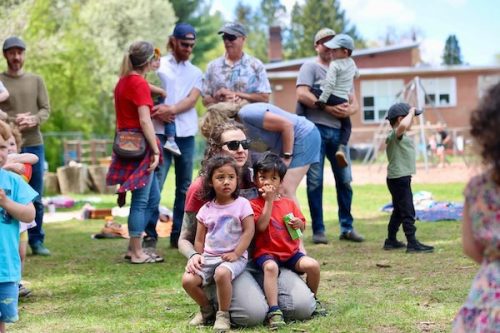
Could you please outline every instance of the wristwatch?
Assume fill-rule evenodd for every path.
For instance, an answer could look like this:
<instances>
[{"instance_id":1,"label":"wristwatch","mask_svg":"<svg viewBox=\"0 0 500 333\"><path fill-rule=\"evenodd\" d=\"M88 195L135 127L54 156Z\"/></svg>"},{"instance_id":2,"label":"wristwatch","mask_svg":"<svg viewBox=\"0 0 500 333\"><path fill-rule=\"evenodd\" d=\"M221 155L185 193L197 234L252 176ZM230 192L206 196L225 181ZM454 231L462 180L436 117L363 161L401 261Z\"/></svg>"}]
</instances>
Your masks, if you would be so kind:
<instances>
[{"instance_id":1,"label":"wristwatch","mask_svg":"<svg viewBox=\"0 0 500 333\"><path fill-rule=\"evenodd\" d=\"M282 154L282 157L285 159L291 159L293 157L293 153L287 152L286 152Z\"/></svg>"}]
</instances>

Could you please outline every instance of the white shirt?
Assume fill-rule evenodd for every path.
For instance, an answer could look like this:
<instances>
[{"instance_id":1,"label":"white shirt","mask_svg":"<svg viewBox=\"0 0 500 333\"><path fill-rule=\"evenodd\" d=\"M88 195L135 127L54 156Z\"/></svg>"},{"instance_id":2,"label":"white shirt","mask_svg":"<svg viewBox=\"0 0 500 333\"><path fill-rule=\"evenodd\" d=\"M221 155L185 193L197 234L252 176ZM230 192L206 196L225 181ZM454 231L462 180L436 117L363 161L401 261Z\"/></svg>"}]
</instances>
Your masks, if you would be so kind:
<instances>
[{"instance_id":1,"label":"white shirt","mask_svg":"<svg viewBox=\"0 0 500 333\"><path fill-rule=\"evenodd\" d=\"M195 66L189 61L177 62L171 53L161 58L160 62L160 66L156 73L159 77L162 83L162 87L167 93L167 97L163 104L172 105L177 103L182 99L186 98L193 88L198 89L201 93L202 85L202 72L199 68ZM194 136L198 130L198 119L195 107L190 109L175 116L176 136L181 137L185 137ZM154 121L155 133L164 134L163 122L158 121Z\"/></svg>"}]
</instances>

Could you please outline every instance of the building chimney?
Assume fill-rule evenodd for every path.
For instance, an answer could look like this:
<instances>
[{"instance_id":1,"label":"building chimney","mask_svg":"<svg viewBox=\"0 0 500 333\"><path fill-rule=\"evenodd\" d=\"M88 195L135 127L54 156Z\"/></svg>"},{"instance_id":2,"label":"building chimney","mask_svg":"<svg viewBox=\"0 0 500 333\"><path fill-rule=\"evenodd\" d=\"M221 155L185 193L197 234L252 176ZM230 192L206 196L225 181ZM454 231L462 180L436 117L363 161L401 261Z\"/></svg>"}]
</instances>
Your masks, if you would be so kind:
<instances>
[{"instance_id":1,"label":"building chimney","mask_svg":"<svg viewBox=\"0 0 500 333\"><path fill-rule=\"evenodd\" d=\"M271 62L275 62L283 60L282 42L281 37L281 27L277 26L271 26L269 29L269 44L268 53L269 61Z\"/></svg>"}]
</instances>

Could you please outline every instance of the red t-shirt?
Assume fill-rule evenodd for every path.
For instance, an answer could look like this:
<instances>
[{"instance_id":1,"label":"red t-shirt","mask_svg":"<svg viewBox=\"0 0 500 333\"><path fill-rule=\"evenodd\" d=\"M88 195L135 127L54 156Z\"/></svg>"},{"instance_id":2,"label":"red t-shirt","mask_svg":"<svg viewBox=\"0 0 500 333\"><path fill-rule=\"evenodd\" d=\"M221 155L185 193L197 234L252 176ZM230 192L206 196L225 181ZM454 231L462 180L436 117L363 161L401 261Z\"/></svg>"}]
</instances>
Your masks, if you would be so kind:
<instances>
[{"instance_id":1,"label":"red t-shirt","mask_svg":"<svg viewBox=\"0 0 500 333\"><path fill-rule=\"evenodd\" d=\"M147 81L140 75L131 74L121 78L117 84L114 92L117 129L141 129L138 111L138 107L143 106L148 106L150 110L153 106L153 102L151 96L151 92Z\"/></svg>"},{"instance_id":2,"label":"red t-shirt","mask_svg":"<svg viewBox=\"0 0 500 333\"><path fill-rule=\"evenodd\" d=\"M255 239L255 249L253 253L253 258L257 258L265 254L269 254L275 256L281 261L285 261L289 259L299 251L300 239L292 240L283 220L284 215L291 213L305 222L305 218L293 200L282 197L281 199L274 201L269 224L265 231L259 232L256 228ZM263 211L265 200L261 197L251 200L251 205L254 211L254 216L256 225Z\"/></svg>"},{"instance_id":3,"label":"red t-shirt","mask_svg":"<svg viewBox=\"0 0 500 333\"><path fill-rule=\"evenodd\" d=\"M206 201L199 198L199 193L200 195L203 185L203 177L197 177L190 185L186 194L185 206L184 211L187 212L192 212L197 213L200 209L206 202Z\"/></svg>"}]
</instances>

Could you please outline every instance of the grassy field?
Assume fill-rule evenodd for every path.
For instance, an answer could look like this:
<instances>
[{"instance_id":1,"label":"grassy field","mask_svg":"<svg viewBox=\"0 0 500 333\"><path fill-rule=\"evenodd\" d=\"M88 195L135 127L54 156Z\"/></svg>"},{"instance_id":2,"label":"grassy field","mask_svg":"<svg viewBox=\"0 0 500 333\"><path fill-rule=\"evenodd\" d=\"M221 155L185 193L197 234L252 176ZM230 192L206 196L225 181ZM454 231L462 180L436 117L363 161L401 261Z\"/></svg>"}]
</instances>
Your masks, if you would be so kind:
<instances>
[{"instance_id":1,"label":"grassy field","mask_svg":"<svg viewBox=\"0 0 500 333\"><path fill-rule=\"evenodd\" d=\"M417 223L419 239L436 246L436 253L407 255L404 251L386 252L381 249L389 216L378 209L391 200L385 185L354 186L353 213L357 230L368 238L366 242L359 244L339 242L334 186L327 187L325 195L325 213L328 235L331 241L329 245L314 245L311 240L311 232L307 230L305 240L309 254L321 261L322 277L319 296L328 309L328 316L287 325L284 332L448 332L454 315L464 300L477 267L461 253L459 222ZM127 240L93 240L90 234L99 232L103 224L102 220L74 221L46 224L46 243L53 253L50 258L28 257L25 278L33 292L32 296L20 302L20 322L8 326L9 332L65 332L194 332L187 325L188 319L198 308L182 289L180 283L185 260L177 251L169 248L167 239L162 239L158 250L166 256L166 264L130 265L122 259ZM432 192L436 200L462 201L463 184L415 185L413 191L424 190ZM304 212L308 216L305 191L300 189L300 198ZM162 202L171 205L172 191L167 190ZM267 328L263 326L244 330L250 332L268 332ZM115 197L103 196L104 206L113 203ZM211 332L208 328L194 330L198 332ZM377 264L390 267L381 268Z\"/></svg>"}]
</instances>

